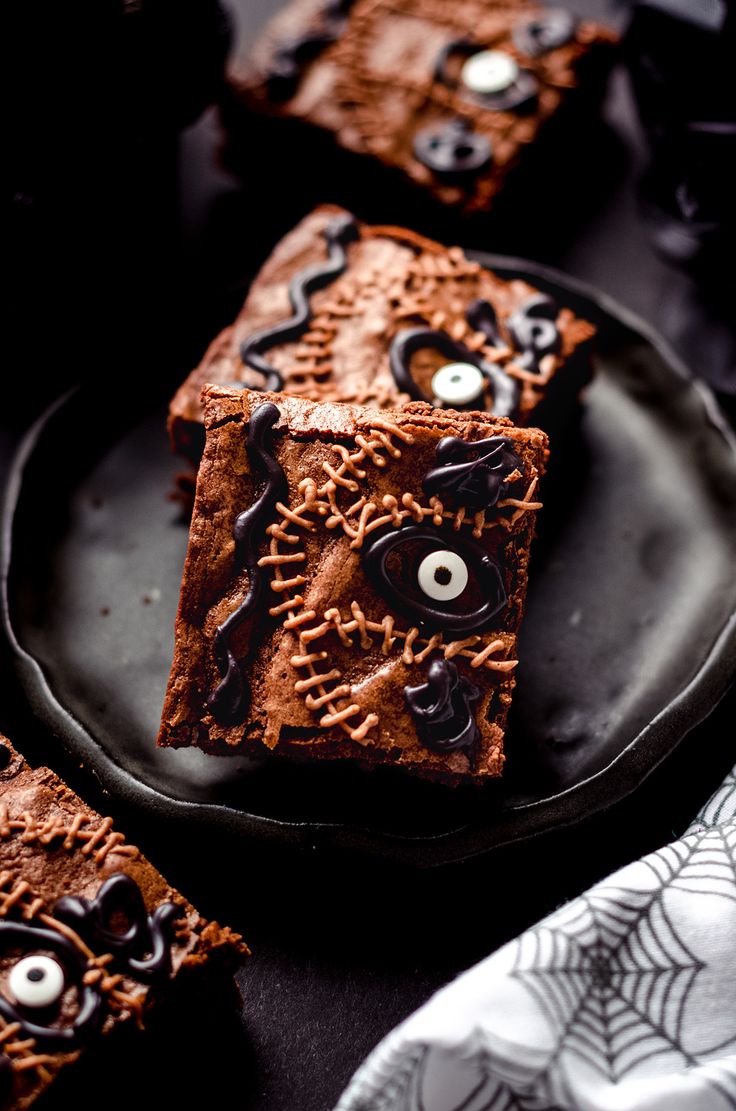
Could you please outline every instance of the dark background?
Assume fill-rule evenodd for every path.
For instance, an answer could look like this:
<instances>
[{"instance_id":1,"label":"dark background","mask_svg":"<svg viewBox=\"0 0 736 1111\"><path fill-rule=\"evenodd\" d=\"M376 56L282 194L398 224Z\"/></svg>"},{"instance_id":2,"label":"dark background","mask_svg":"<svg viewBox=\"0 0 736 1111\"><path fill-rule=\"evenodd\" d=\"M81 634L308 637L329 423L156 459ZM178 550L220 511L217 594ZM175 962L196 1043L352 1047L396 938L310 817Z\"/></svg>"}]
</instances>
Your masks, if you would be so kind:
<instances>
[{"instance_id":1,"label":"dark background","mask_svg":"<svg viewBox=\"0 0 736 1111\"><path fill-rule=\"evenodd\" d=\"M133 412L166 396L238 307L258 257L254 221L264 236L284 218L284 210L270 211L217 163L222 140L214 109L200 109L215 95L225 39L221 19L210 3L151 4L155 16L142 25L145 4L56 11L39 34L36 6L19 5L12 15L15 49L10 145L10 320L0 408L0 478L22 432L52 398L79 378L100 383L100 422L111 407ZM47 762L97 807L113 814L171 880L205 913L242 930L255 954L241 975L243 1024L216 1013L201 1017L186 1036L164 1031L125 1065L103 1058L89 1084L113 1107L171 1102L193 1108L199 1101L265 1111L328 1111L368 1050L436 988L605 873L678 834L733 763L733 698L729 698L628 801L583 825L452 868L416 873L379 861L243 845L235 851L198 832L170 838L155 815L124 811L30 717L6 654L0 661L0 725L30 760ZM607 127L590 158L581 158L577 171L590 203L574 228L529 242L522 225L506 229L507 243L477 242L478 248L514 250L515 230L527 256L548 262L612 295L663 333L687 365L719 390L725 405L736 388L733 280L727 272L694 277L656 255L639 210L636 186L648 158L626 73L616 69L603 110ZM229 3L234 57L242 51L275 5L262 0ZM628 11L599 0L580 0L575 9L623 26ZM297 176L286 188L298 210L300 184ZM254 151L254 174L270 152ZM48 1103L62 1107L65 1095L59 1091ZM48 498L54 499L54 475L49 473Z\"/></svg>"}]
</instances>

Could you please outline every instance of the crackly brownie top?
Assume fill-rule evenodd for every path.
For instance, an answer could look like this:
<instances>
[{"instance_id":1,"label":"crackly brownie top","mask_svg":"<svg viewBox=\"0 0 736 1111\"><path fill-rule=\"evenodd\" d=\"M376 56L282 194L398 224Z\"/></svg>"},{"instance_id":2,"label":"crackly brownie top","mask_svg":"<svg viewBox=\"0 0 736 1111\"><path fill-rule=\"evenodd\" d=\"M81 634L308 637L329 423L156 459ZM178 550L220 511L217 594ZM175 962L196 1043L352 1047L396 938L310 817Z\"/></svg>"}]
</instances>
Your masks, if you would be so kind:
<instances>
[{"instance_id":1,"label":"crackly brownie top","mask_svg":"<svg viewBox=\"0 0 736 1111\"><path fill-rule=\"evenodd\" d=\"M544 9L532 4L488 4L481 0L460 0L452 4L432 0L295 0L268 28L242 78L235 79L250 105L261 111L301 118L334 133L340 145L400 168L419 184L430 188L444 202L471 210L486 208L524 146L533 141L542 123L557 111L566 93L578 83L580 62L592 48L616 40L612 32L558 8Z\"/></svg>"},{"instance_id":2,"label":"crackly brownie top","mask_svg":"<svg viewBox=\"0 0 736 1111\"><path fill-rule=\"evenodd\" d=\"M594 332L594 327L521 280L504 281L456 248L447 248L403 229L363 225L341 209L326 205L309 215L279 244L258 277L234 326L221 334L172 401L172 418L201 419L200 389L207 382L280 390L319 401L348 401L390 408L412 399L450 407L463 405L524 421L531 414L553 375Z\"/></svg>"},{"instance_id":3,"label":"crackly brownie top","mask_svg":"<svg viewBox=\"0 0 736 1111\"><path fill-rule=\"evenodd\" d=\"M111 823L91 810L47 768L31 769L0 735L0 973L0 1096L25 1106L86 1043L125 1020L141 1020L156 991L183 968L204 961L209 951L224 947L236 954L245 951L237 935L203 920Z\"/></svg>"},{"instance_id":4,"label":"crackly brownie top","mask_svg":"<svg viewBox=\"0 0 736 1111\"><path fill-rule=\"evenodd\" d=\"M209 386L205 390L207 443L200 470L177 626L176 652L163 718L162 743L237 746L253 736L272 748L288 742L328 748L331 754L389 752L402 763L434 763L460 773L498 774L502 731L489 704L494 688L508 694L526 579L526 564L547 444L545 434L476 412L462 413L414 402L394 412Z\"/></svg>"}]
</instances>

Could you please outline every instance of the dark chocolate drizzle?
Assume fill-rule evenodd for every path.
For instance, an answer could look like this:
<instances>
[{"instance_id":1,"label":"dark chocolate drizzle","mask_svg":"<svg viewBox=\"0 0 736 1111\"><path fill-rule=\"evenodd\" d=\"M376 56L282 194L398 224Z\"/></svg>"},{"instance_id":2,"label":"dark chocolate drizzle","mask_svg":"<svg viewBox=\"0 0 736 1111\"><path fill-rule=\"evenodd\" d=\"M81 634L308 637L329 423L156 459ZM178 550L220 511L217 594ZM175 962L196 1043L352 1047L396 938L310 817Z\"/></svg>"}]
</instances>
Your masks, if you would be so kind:
<instances>
[{"instance_id":1,"label":"dark chocolate drizzle","mask_svg":"<svg viewBox=\"0 0 736 1111\"><path fill-rule=\"evenodd\" d=\"M498 346L504 343L503 337L501 333L495 308L490 302L484 299L475 299L466 310L466 320L474 330L485 335L491 346Z\"/></svg>"},{"instance_id":2,"label":"dark chocolate drizzle","mask_svg":"<svg viewBox=\"0 0 736 1111\"><path fill-rule=\"evenodd\" d=\"M546 294L535 294L522 303L519 307L505 322L513 344L520 355L514 358L514 362L522 368L535 373L540 373L540 361L545 355L558 352L560 348L561 338L556 322L558 311L555 301Z\"/></svg>"},{"instance_id":3,"label":"dark chocolate drizzle","mask_svg":"<svg viewBox=\"0 0 736 1111\"><path fill-rule=\"evenodd\" d=\"M374 533L362 551L362 561L366 573L377 589L397 611L415 621L423 628L448 631L454 635L463 636L477 633L505 607L507 598L499 567L487 552L475 543L434 527L406 522L397 528L391 526L384 531ZM438 602L433 605L419 597L417 592L412 596L403 584L392 581L387 572L386 565L389 556L402 545L418 541L424 543L431 550L452 550L462 558L473 575L483 601L472 609L460 610L461 599L454 599L442 608Z\"/></svg>"},{"instance_id":4,"label":"dark chocolate drizzle","mask_svg":"<svg viewBox=\"0 0 736 1111\"><path fill-rule=\"evenodd\" d=\"M282 103L295 96L304 68L342 35L353 0L331 0L322 7L320 24L317 28L280 44L272 55L269 67L264 76L264 82L267 95L272 102Z\"/></svg>"},{"instance_id":5,"label":"dark chocolate drizzle","mask_svg":"<svg viewBox=\"0 0 736 1111\"><path fill-rule=\"evenodd\" d=\"M65 990L73 987L77 993L78 1009L73 1021L63 1026L49 1025L57 1018L59 1007L52 1006L41 1011L13 1003L0 992L0 1014L6 1023L20 1023L24 1036L35 1040L39 1049L51 1052L68 1052L98 1032L104 1019L104 1000L96 985L85 984L84 977L88 969L87 959L72 941L56 930L27 923L4 920L0 922L0 952L4 949L21 950L30 955L38 952L51 953L64 969Z\"/></svg>"},{"instance_id":6,"label":"dark chocolate drizzle","mask_svg":"<svg viewBox=\"0 0 736 1111\"><path fill-rule=\"evenodd\" d=\"M264 353L281 344L297 340L307 328L312 316L309 301L311 295L341 275L347 267L348 261L346 247L360 237L355 217L344 213L332 219L322 233L328 245L328 258L325 263L306 268L292 279L289 286L289 297L293 315L288 319L252 334L243 341L240 348L240 356L244 364L264 375L265 383L260 387L250 386L247 388L278 392L284 387L281 374L263 358Z\"/></svg>"},{"instance_id":7,"label":"dark chocolate drizzle","mask_svg":"<svg viewBox=\"0 0 736 1111\"><path fill-rule=\"evenodd\" d=\"M513 41L519 50L531 57L536 57L567 44L574 37L577 26L577 20L570 12L559 8L552 8L541 12L532 19L517 24L512 33Z\"/></svg>"},{"instance_id":8,"label":"dark chocolate drizzle","mask_svg":"<svg viewBox=\"0 0 736 1111\"><path fill-rule=\"evenodd\" d=\"M233 532L235 543L235 569L248 571L248 589L244 600L216 630L214 640L214 657L222 679L206 703L216 720L224 724L234 724L244 716L247 703L241 671L230 646L231 636L256 608L263 594L264 584L263 572L258 566L258 551L264 529L272 518L276 501L286 498L288 490L285 474L271 451L271 430L280 416L278 406L266 401L253 412L247 429L247 454L254 477L265 477L265 484L259 495L248 508L239 514L234 523Z\"/></svg>"},{"instance_id":9,"label":"dark chocolate drizzle","mask_svg":"<svg viewBox=\"0 0 736 1111\"><path fill-rule=\"evenodd\" d=\"M174 923L182 914L182 908L170 902L160 905L148 916L140 889L131 877L123 873L117 873L106 880L93 899L77 896L63 896L55 905L54 916L73 929L90 947L113 954L116 966L141 982L147 982L171 974L171 950ZM116 920L123 920L127 925L124 930L116 929Z\"/></svg>"},{"instance_id":10,"label":"dark chocolate drizzle","mask_svg":"<svg viewBox=\"0 0 736 1111\"><path fill-rule=\"evenodd\" d=\"M486 510L495 506L504 486L513 472L521 469L521 462L512 447L512 443L507 437L494 437L469 443L457 437L444 437L439 442L436 449L437 466L426 473L422 481L423 488L428 497L437 496L445 503L448 498L474 511Z\"/></svg>"},{"instance_id":11,"label":"dark chocolate drizzle","mask_svg":"<svg viewBox=\"0 0 736 1111\"><path fill-rule=\"evenodd\" d=\"M450 184L462 185L479 174L491 164L493 152L490 140L485 136L473 131L471 123L465 118L457 116L440 125L421 130L414 138L413 148L415 157L438 177Z\"/></svg>"},{"instance_id":12,"label":"dark chocolate drizzle","mask_svg":"<svg viewBox=\"0 0 736 1111\"><path fill-rule=\"evenodd\" d=\"M404 690L406 701L416 724L418 738L428 750L443 755L456 751L466 751L474 766L481 736L472 708L482 695L480 689L467 678L459 674L456 664L452 660L436 659L429 666L426 683L415 686L406 686Z\"/></svg>"},{"instance_id":13,"label":"dark chocolate drizzle","mask_svg":"<svg viewBox=\"0 0 736 1111\"><path fill-rule=\"evenodd\" d=\"M392 340L389 351L389 365L398 387L410 395L413 399L433 403L433 399L422 391L410 373L410 359L420 349L431 348L438 350L449 362L467 362L478 368L490 385L493 400L491 410L496 416L511 417L515 413L519 395L519 385L497 365L488 362L477 352L472 351L464 344L453 339L446 331L423 328L401 330ZM475 401L459 408L477 408L479 402Z\"/></svg>"},{"instance_id":14,"label":"dark chocolate drizzle","mask_svg":"<svg viewBox=\"0 0 736 1111\"><path fill-rule=\"evenodd\" d=\"M487 48L463 38L446 43L438 53L434 69L434 80L449 88L458 90L463 97L491 111L515 112L520 113L533 110L537 104L539 87L536 79L530 71L521 69L513 83L506 88L493 93L478 93L466 88L461 81L450 73L449 66L450 60L457 55L468 58Z\"/></svg>"}]
</instances>

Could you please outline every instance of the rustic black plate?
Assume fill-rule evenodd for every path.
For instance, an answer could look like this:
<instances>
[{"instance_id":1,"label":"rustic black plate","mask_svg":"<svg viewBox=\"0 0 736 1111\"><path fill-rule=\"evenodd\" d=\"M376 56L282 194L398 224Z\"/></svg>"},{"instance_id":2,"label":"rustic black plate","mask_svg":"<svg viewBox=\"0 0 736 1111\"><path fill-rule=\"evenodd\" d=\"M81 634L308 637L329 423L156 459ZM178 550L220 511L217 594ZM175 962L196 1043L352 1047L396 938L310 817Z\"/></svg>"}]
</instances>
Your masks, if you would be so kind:
<instances>
[{"instance_id":1,"label":"rustic black plate","mask_svg":"<svg viewBox=\"0 0 736 1111\"><path fill-rule=\"evenodd\" d=\"M727 688L736 666L736 445L710 396L645 325L608 299L534 263L478 255L503 276L524 276L599 324L598 378L588 392L579 429L560 438L554 472L548 481L520 651L522 662L508 744L508 775L485 788L450 790L386 769L368 773L346 765L297 765L281 759L210 758L199 752L157 750L154 743L172 649L172 629L188 530L170 496L178 463L169 454L161 411L118 418L96 391L85 387L58 402L26 436L11 475L2 523L3 617L20 678L34 710L111 791L170 819L219 824L224 837L238 834L370 850L427 866L463 858L579 820L627 796L709 712Z\"/></svg>"}]
</instances>

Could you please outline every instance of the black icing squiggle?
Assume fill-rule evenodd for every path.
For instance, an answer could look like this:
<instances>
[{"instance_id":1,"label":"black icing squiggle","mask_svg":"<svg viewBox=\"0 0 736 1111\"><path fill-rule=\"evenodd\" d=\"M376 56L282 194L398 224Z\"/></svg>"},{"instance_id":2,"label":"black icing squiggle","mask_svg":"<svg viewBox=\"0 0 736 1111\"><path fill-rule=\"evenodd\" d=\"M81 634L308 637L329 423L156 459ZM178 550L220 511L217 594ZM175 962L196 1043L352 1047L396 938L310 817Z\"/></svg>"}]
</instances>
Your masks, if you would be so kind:
<instances>
[{"instance_id":1,"label":"black icing squiggle","mask_svg":"<svg viewBox=\"0 0 736 1111\"><path fill-rule=\"evenodd\" d=\"M540 361L545 355L558 353L561 342L561 337L556 322L558 311L557 305L552 298L544 294L535 294L522 303L519 307L505 322L514 347L520 354L514 358L514 362L522 368L535 373L540 373Z\"/></svg>"},{"instance_id":2,"label":"black icing squiggle","mask_svg":"<svg viewBox=\"0 0 736 1111\"><path fill-rule=\"evenodd\" d=\"M264 375L265 380L262 389L269 391L278 391L284 388L281 374L263 357L266 352L279 345L297 340L305 331L311 319L311 311L309 301L311 294L327 285L343 273L348 263L346 247L359 238L359 231L354 217L346 214L335 217L329 222L323 233L328 246L328 260L323 264L306 268L292 279L289 286L289 298L293 313L289 319L252 334L241 344L240 355L244 364Z\"/></svg>"},{"instance_id":3,"label":"black icing squiggle","mask_svg":"<svg viewBox=\"0 0 736 1111\"><path fill-rule=\"evenodd\" d=\"M77 896L65 896L58 901L54 909L54 916L69 926L91 946L113 954L116 966L121 968L137 980L145 982L171 973L172 924L182 915L182 908L172 903L163 903L148 916L140 889L133 879L124 873L117 873L106 880L93 899ZM116 919L124 921L126 925L122 930L115 928Z\"/></svg>"},{"instance_id":4,"label":"black icing squiggle","mask_svg":"<svg viewBox=\"0 0 736 1111\"><path fill-rule=\"evenodd\" d=\"M259 495L248 508L239 514L233 526L233 535L235 542L235 566L248 572L248 591L243 601L216 630L214 641L214 656L222 679L208 700L208 707L218 722L231 724L242 719L246 708L246 698L241 671L230 646L231 636L257 606L264 588L264 576L258 565L258 550L263 530L272 517L275 503L287 496L287 484L284 472L270 450L272 427L279 418L279 408L271 402L265 402L254 411L249 422L247 436L247 454L254 476L265 476L265 485Z\"/></svg>"},{"instance_id":5,"label":"black icing squiggle","mask_svg":"<svg viewBox=\"0 0 736 1111\"><path fill-rule=\"evenodd\" d=\"M439 178L450 184L462 185L489 167L493 157L493 149L489 138L474 131L469 121L457 115L438 126L434 125L418 132L415 137L413 147L415 157Z\"/></svg>"},{"instance_id":6,"label":"black icing squiggle","mask_svg":"<svg viewBox=\"0 0 736 1111\"><path fill-rule=\"evenodd\" d=\"M456 664L450 660L436 659L431 664L428 670L426 683L404 689L406 701L416 724L419 739L428 750L443 755L456 751L466 751L473 763L481 738L480 731L473 715L473 708L481 696L480 689L465 677L460 675Z\"/></svg>"},{"instance_id":7,"label":"black icing squiggle","mask_svg":"<svg viewBox=\"0 0 736 1111\"><path fill-rule=\"evenodd\" d=\"M503 487L512 473L521 469L521 462L513 450L511 441L505 437L493 437L473 442L469 442L456 437L444 437L439 442L436 449L437 467L427 472L422 481L423 488L428 497L437 496L444 502L449 495L456 503L475 511L486 510L496 505Z\"/></svg>"},{"instance_id":8,"label":"black icing squiggle","mask_svg":"<svg viewBox=\"0 0 736 1111\"><path fill-rule=\"evenodd\" d=\"M423 393L410 372L410 359L420 349L432 348L437 350L450 362L462 362L469 363L478 368L490 384L493 399L492 410L495 416L511 417L515 412L519 394L518 384L498 366L488 362L480 355L454 339L445 331L423 328L401 330L392 340L389 351L389 365L397 385L414 399L432 403L433 399Z\"/></svg>"},{"instance_id":9,"label":"black icing squiggle","mask_svg":"<svg viewBox=\"0 0 736 1111\"><path fill-rule=\"evenodd\" d=\"M329 0L322 9L320 26L315 30L309 31L294 39L281 43L272 56L264 81L268 98L273 102L283 103L296 94L302 73L307 64L316 58L327 47L340 38L353 0Z\"/></svg>"},{"instance_id":10,"label":"black icing squiggle","mask_svg":"<svg viewBox=\"0 0 736 1111\"><path fill-rule=\"evenodd\" d=\"M13 1003L0 990L0 1015L6 1024L19 1022L25 1037L34 1039L41 1050L52 1052L67 1052L82 1044L101 1028L104 1017L104 1000L97 987L83 982L88 966L87 958L72 941L56 930L29 923L4 920L0 922L0 951L11 950L29 955L40 952L53 955L63 969L65 989L73 987L77 994L78 1006L73 1020L65 1025L51 1025L57 1017L58 1008L46 1008L38 1012L32 1011L18 1003Z\"/></svg>"},{"instance_id":11,"label":"black icing squiggle","mask_svg":"<svg viewBox=\"0 0 736 1111\"><path fill-rule=\"evenodd\" d=\"M574 37L578 21L571 13L563 9L553 8L539 13L532 19L521 22L513 29L512 36L515 44L519 50L531 57L536 57L565 45Z\"/></svg>"}]
</instances>

